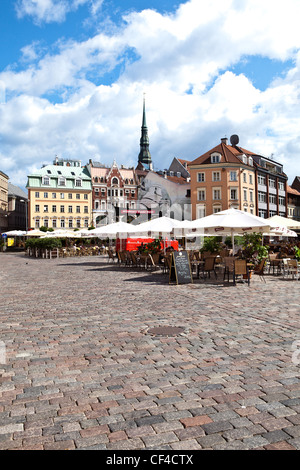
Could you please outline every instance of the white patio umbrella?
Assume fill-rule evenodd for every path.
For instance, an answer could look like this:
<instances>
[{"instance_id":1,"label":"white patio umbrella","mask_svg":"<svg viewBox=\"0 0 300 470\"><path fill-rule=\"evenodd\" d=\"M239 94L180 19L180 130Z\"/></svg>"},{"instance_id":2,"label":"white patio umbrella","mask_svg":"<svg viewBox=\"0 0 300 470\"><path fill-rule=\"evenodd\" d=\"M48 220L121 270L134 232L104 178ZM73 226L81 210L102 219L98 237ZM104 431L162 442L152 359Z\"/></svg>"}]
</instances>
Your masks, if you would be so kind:
<instances>
[{"instance_id":1,"label":"white patio umbrella","mask_svg":"<svg viewBox=\"0 0 300 470\"><path fill-rule=\"evenodd\" d=\"M167 235L172 233L175 228L182 228L181 221L164 216L165 217L159 217L135 226L135 233L142 234L151 234L153 237L157 234L161 236Z\"/></svg>"},{"instance_id":2,"label":"white patio umbrella","mask_svg":"<svg viewBox=\"0 0 300 470\"><path fill-rule=\"evenodd\" d=\"M41 236L45 235L45 232L43 231L37 230L39 229L35 229L33 230L27 231L25 235L26 236Z\"/></svg>"},{"instance_id":3,"label":"white patio umbrella","mask_svg":"<svg viewBox=\"0 0 300 470\"><path fill-rule=\"evenodd\" d=\"M269 233L264 234L264 235L269 236L273 236L277 237L281 236L288 237L294 237L294 238L298 236L296 232L287 228L288 227L279 226L277 227L273 227L271 228Z\"/></svg>"},{"instance_id":4,"label":"white patio umbrella","mask_svg":"<svg viewBox=\"0 0 300 470\"><path fill-rule=\"evenodd\" d=\"M270 232L270 223L264 219L243 211L235 209L228 209L193 221L190 225L193 230L192 234L199 233L199 234L219 236L220 235L231 235L232 239L232 245L234 250L234 235L241 235L247 233L251 233L255 232L266 233Z\"/></svg>"},{"instance_id":5,"label":"white patio umbrella","mask_svg":"<svg viewBox=\"0 0 300 470\"><path fill-rule=\"evenodd\" d=\"M76 232L68 230L56 230L52 232L44 232L44 236L40 238L57 238L55 237L62 238L78 238L82 235L78 234L80 235L76 234L79 232Z\"/></svg>"},{"instance_id":6,"label":"white patio umbrella","mask_svg":"<svg viewBox=\"0 0 300 470\"><path fill-rule=\"evenodd\" d=\"M264 220L268 221L272 227L272 228L275 227L281 226L286 227L293 230L296 229L300 230L300 222L292 219L276 215Z\"/></svg>"},{"instance_id":7,"label":"white patio umbrella","mask_svg":"<svg viewBox=\"0 0 300 470\"><path fill-rule=\"evenodd\" d=\"M115 223L109 224L105 226L98 227L92 230L80 231L84 235L88 235L97 237L101 238L102 237L115 237L119 234L126 236L126 234L130 234L136 231L136 226L123 222L117 222Z\"/></svg>"},{"instance_id":8,"label":"white patio umbrella","mask_svg":"<svg viewBox=\"0 0 300 470\"><path fill-rule=\"evenodd\" d=\"M26 234L26 231L14 230L12 231L4 232L4 234L10 237L23 236L27 235Z\"/></svg>"}]
</instances>

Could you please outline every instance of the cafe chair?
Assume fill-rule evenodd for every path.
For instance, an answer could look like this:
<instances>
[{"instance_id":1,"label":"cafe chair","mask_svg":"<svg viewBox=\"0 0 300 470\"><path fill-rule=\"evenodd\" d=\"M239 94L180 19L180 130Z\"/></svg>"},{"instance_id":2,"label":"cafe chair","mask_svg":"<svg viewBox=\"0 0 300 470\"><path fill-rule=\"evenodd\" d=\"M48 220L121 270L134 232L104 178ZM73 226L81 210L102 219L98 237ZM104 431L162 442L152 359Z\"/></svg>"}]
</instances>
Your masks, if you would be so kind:
<instances>
[{"instance_id":1,"label":"cafe chair","mask_svg":"<svg viewBox=\"0 0 300 470\"><path fill-rule=\"evenodd\" d=\"M250 275L249 268L248 268L246 260L238 259L236 259L234 263L233 282L235 286L236 284L236 277L238 276L242 276L242 278L247 279L248 285L250 285Z\"/></svg>"}]
</instances>

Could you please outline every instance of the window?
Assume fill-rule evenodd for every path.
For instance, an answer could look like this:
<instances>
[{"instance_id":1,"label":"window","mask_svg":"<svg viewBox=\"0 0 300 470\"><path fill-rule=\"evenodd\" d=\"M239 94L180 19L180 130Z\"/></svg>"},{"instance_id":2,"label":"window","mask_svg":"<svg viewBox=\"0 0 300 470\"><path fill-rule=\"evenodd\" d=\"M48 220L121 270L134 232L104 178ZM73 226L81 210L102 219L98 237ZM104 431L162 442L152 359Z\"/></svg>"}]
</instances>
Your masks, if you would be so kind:
<instances>
[{"instance_id":1,"label":"window","mask_svg":"<svg viewBox=\"0 0 300 470\"><path fill-rule=\"evenodd\" d=\"M219 189L213 189L213 200L221 200L221 190Z\"/></svg>"},{"instance_id":2,"label":"window","mask_svg":"<svg viewBox=\"0 0 300 470\"><path fill-rule=\"evenodd\" d=\"M39 205L35 205L35 212L39 212L40 210L40 206Z\"/></svg>"},{"instance_id":3,"label":"window","mask_svg":"<svg viewBox=\"0 0 300 470\"><path fill-rule=\"evenodd\" d=\"M203 206L201 205L200 204L197 208L198 217L196 218L202 218L206 216L206 208L203 204Z\"/></svg>"},{"instance_id":4,"label":"window","mask_svg":"<svg viewBox=\"0 0 300 470\"><path fill-rule=\"evenodd\" d=\"M76 213L80 213L80 206L76 206Z\"/></svg>"},{"instance_id":5,"label":"window","mask_svg":"<svg viewBox=\"0 0 300 470\"><path fill-rule=\"evenodd\" d=\"M73 228L73 219L69 219L68 223L68 227L71 228Z\"/></svg>"},{"instance_id":6,"label":"window","mask_svg":"<svg viewBox=\"0 0 300 470\"><path fill-rule=\"evenodd\" d=\"M60 199L64 199L65 194L64 193L60 193Z\"/></svg>"},{"instance_id":7,"label":"window","mask_svg":"<svg viewBox=\"0 0 300 470\"><path fill-rule=\"evenodd\" d=\"M265 176L262 175L258 175L258 184L263 185L267 184L266 183L266 179Z\"/></svg>"},{"instance_id":8,"label":"window","mask_svg":"<svg viewBox=\"0 0 300 470\"><path fill-rule=\"evenodd\" d=\"M52 193L52 198L55 199L56 199L56 193Z\"/></svg>"},{"instance_id":9,"label":"window","mask_svg":"<svg viewBox=\"0 0 300 470\"><path fill-rule=\"evenodd\" d=\"M44 205L44 212L48 212L48 205Z\"/></svg>"},{"instance_id":10,"label":"window","mask_svg":"<svg viewBox=\"0 0 300 470\"><path fill-rule=\"evenodd\" d=\"M82 180L80 179L76 179L75 182L75 186L77 187L81 187L82 185Z\"/></svg>"},{"instance_id":11,"label":"window","mask_svg":"<svg viewBox=\"0 0 300 470\"><path fill-rule=\"evenodd\" d=\"M212 180L215 182L217 181L221 181L221 176L220 172L213 172L213 176Z\"/></svg>"},{"instance_id":12,"label":"window","mask_svg":"<svg viewBox=\"0 0 300 470\"><path fill-rule=\"evenodd\" d=\"M276 199L276 195L270 194L269 195L269 200L270 204L275 204L277 203Z\"/></svg>"},{"instance_id":13,"label":"window","mask_svg":"<svg viewBox=\"0 0 300 470\"><path fill-rule=\"evenodd\" d=\"M249 174L249 184L253 184L253 175L251 174Z\"/></svg>"},{"instance_id":14,"label":"window","mask_svg":"<svg viewBox=\"0 0 300 470\"><path fill-rule=\"evenodd\" d=\"M78 193L76 193L76 199L79 200L80 198L80 194Z\"/></svg>"},{"instance_id":15,"label":"window","mask_svg":"<svg viewBox=\"0 0 300 470\"><path fill-rule=\"evenodd\" d=\"M248 159L248 164L251 166L253 166L253 159L254 158L250 157Z\"/></svg>"},{"instance_id":16,"label":"window","mask_svg":"<svg viewBox=\"0 0 300 470\"><path fill-rule=\"evenodd\" d=\"M58 181L58 185L60 186L64 186L66 185L66 181L64 177L59 177Z\"/></svg>"},{"instance_id":17,"label":"window","mask_svg":"<svg viewBox=\"0 0 300 470\"><path fill-rule=\"evenodd\" d=\"M221 206L214 206L213 209L213 213L216 213L221 212Z\"/></svg>"},{"instance_id":18,"label":"window","mask_svg":"<svg viewBox=\"0 0 300 470\"><path fill-rule=\"evenodd\" d=\"M212 155L211 156L211 163L219 163L220 161L220 155L216 154Z\"/></svg>"},{"instance_id":19,"label":"window","mask_svg":"<svg viewBox=\"0 0 300 470\"><path fill-rule=\"evenodd\" d=\"M282 191L286 190L285 189L285 183L282 181L278 181L278 189Z\"/></svg>"},{"instance_id":20,"label":"window","mask_svg":"<svg viewBox=\"0 0 300 470\"><path fill-rule=\"evenodd\" d=\"M279 205L284 205L285 207L285 197L279 196Z\"/></svg>"},{"instance_id":21,"label":"window","mask_svg":"<svg viewBox=\"0 0 300 470\"><path fill-rule=\"evenodd\" d=\"M84 213L88 213L88 206L84 206Z\"/></svg>"},{"instance_id":22,"label":"window","mask_svg":"<svg viewBox=\"0 0 300 470\"><path fill-rule=\"evenodd\" d=\"M52 223L52 227L55 228L57 227L57 220L55 219L53 219Z\"/></svg>"},{"instance_id":23,"label":"window","mask_svg":"<svg viewBox=\"0 0 300 470\"><path fill-rule=\"evenodd\" d=\"M60 212L63 213L65 212L65 209L63 205L61 205L60 208Z\"/></svg>"},{"instance_id":24,"label":"window","mask_svg":"<svg viewBox=\"0 0 300 470\"><path fill-rule=\"evenodd\" d=\"M38 228L36 229L40 228L40 221L41 220L37 219L35 221L35 228Z\"/></svg>"},{"instance_id":25,"label":"window","mask_svg":"<svg viewBox=\"0 0 300 470\"><path fill-rule=\"evenodd\" d=\"M253 202L253 192L251 189L249 192L250 198L250 202Z\"/></svg>"},{"instance_id":26,"label":"window","mask_svg":"<svg viewBox=\"0 0 300 470\"><path fill-rule=\"evenodd\" d=\"M230 192L230 199L233 200L237 200L238 198L238 194L237 189L231 189Z\"/></svg>"},{"instance_id":27,"label":"window","mask_svg":"<svg viewBox=\"0 0 300 470\"><path fill-rule=\"evenodd\" d=\"M276 183L274 179L273 178L269 178L269 187L272 188L276 188Z\"/></svg>"},{"instance_id":28,"label":"window","mask_svg":"<svg viewBox=\"0 0 300 470\"><path fill-rule=\"evenodd\" d=\"M68 199L72 199L72 193L69 193L68 195Z\"/></svg>"},{"instance_id":29,"label":"window","mask_svg":"<svg viewBox=\"0 0 300 470\"><path fill-rule=\"evenodd\" d=\"M88 198L88 194L84 194L84 199L87 200Z\"/></svg>"},{"instance_id":30,"label":"window","mask_svg":"<svg viewBox=\"0 0 300 470\"><path fill-rule=\"evenodd\" d=\"M44 176L42 179L42 184L45 185L50 185L50 178L48 176Z\"/></svg>"},{"instance_id":31,"label":"window","mask_svg":"<svg viewBox=\"0 0 300 470\"><path fill-rule=\"evenodd\" d=\"M198 173L197 178L198 182L205 182L205 173Z\"/></svg>"},{"instance_id":32,"label":"window","mask_svg":"<svg viewBox=\"0 0 300 470\"><path fill-rule=\"evenodd\" d=\"M40 197L39 192L35 192L35 197L38 198Z\"/></svg>"},{"instance_id":33,"label":"window","mask_svg":"<svg viewBox=\"0 0 300 470\"><path fill-rule=\"evenodd\" d=\"M258 194L258 202L261 202L266 203L267 201L267 194L259 191Z\"/></svg>"},{"instance_id":34,"label":"window","mask_svg":"<svg viewBox=\"0 0 300 470\"><path fill-rule=\"evenodd\" d=\"M48 220L49 219L44 219L44 226L48 228L49 225Z\"/></svg>"},{"instance_id":35,"label":"window","mask_svg":"<svg viewBox=\"0 0 300 470\"><path fill-rule=\"evenodd\" d=\"M119 183L118 179L115 177L112 179L112 184L114 185L118 185Z\"/></svg>"},{"instance_id":36,"label":"window","mask_svg":"<svg viewBox=\"0 0 300 470\"><path fill-rule=\"evenodd\" d=\"M65 228L65 220L63 219L62 218L60 224L61 228Z\"/></svg>"},{"instance_id":37,"label":"window","mask_svg":"<svg viewBox=\"0 0 300 470\"><path fill-rule=\"evenodd\" d=\"M235 171L230 171L230 181L237 181L237 172Z\"/></svg>"},{"instance_id":38,"label":"window","mask_svg":"<svg viewBox=\"0 0 300 470\"><path fill-rule=\"evenodd\" d=\"M54 205L52 207L52 212L57 212L57 207L58 206Z\"/></svg>"},{"instance_id":39,"label":"window","mask_svg":"<svg viewBox=\"0 0 300 470\"><path fill-rule=\"evenodd\" d=\"M243 174L243 183L247 183L247 175L244 171Z\"/></svg>"},{"instance_id":40,"label":"window","mask_svg":"<svg viewBox=\"0 0 300 470\"><path fill-rule=\"evenodd\" d=\"M73 211L73 207L72 206L68 206L68 213L72 213Z\"/></svg>"},{"instance_id":41,"label":"window","mask_svg":"<svg viewBox=\"0 0 300 470\"><path fill-rule=\"evenodd\" d=\"M84 227L87 228L88 228L89 224L89 220L87 219L85 219L84 222Z\"/></svg>"},{"instance_id":42,"label":"window","mask_svg":"<svg viewBox=\"0 0 300 470\"><path fill-rule=\"evenodd\" d=\"M79 228L81 227L81 221L82 220L78 219L76 221L76 227Z\"/></svg>"},{"instance_id":43,"label":"window","mask_svg":"<svg viewBox=\"0 0 300 470\"><path fill-rule=\"evenodd\" d=\"M44 198L48 198L48 192L44 192Z\"/></svg>"},{"instance_id":44,"label":"window","mask_svg":"<svg viewBox=\"0 0 300 470\"><path fill-rule=\"evenodd\" d=\"M205 201L206 199L206 190L204 189L202 190L198 190L198 201Z\"/></svg>"},{"instance_id":45,"label":"window","mask_svg":"<svg viewBox=\"0 0 300 470\"><path fill-rule=\"evenodd\" d=\"M243 191L243 197L244 201L247 201L247 191L245 188Z\"/></svg>"}]
</instances>

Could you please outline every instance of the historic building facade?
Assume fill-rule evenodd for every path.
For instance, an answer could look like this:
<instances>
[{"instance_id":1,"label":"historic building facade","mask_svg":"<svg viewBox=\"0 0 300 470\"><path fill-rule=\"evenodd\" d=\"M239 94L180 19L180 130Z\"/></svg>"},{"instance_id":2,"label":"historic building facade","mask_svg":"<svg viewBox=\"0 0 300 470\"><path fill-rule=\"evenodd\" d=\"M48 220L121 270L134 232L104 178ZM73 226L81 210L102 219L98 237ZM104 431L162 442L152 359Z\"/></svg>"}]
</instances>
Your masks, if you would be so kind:
<instances>
[{"instance_id":1,"label":"historic building facade","mask_svg":"<svg viewBox=\"0 0 300 470\"><path fill-rule=\"evenodd\" d=\"M28 190L28 229L36 229L43 226L55 229L61 229L88 228L92 223L92 189L91 178L86 168L81 166L81 161L77 160L66 160L56 158L52 165L47 165L28 176L27 188Z\"/></svg>"},{"instance_id":2,"label":"historic building facade","mask_svg":"<svg viewBox=\"0 0 300 470\"><path fill-rule=\"evenodd\" d=\"M0 233L7 231L8 225L8 183L9 177L5 173L0 170Z\"/></svg>"},{"instance_id":3,"label":"historic building facade","mask_svg":"<svg viewBox=\"0 0 300 470\"><path fill-rule=\"evenodd\" d=\"M255 168L252 156L246 154L242 151L238 152L232 146L228 145L228 140L224 138L221 143L201 156L189 163L188 167L191 175L191 193L192 215L193 219L199 218L231 208L235 208L248 212L256 215Z\"/></svg>"},{"instance_id":4,"label":"historic building facade","mask_svg":"<svg viewBox=\"0 0 300 470\"><path fill-rule=\"evenodd\" d=\"M98 162L94 162L90 160L87 166L88 171L91 177L93 191L92 194L92 214L93 224L95 227L103 224L112 223L121 220L126 221L136 214L138 194L138 183L136 174L134 168L127 168L123 166L119 167L115 161L110 168Z\"/></svg>"}]
</instances>

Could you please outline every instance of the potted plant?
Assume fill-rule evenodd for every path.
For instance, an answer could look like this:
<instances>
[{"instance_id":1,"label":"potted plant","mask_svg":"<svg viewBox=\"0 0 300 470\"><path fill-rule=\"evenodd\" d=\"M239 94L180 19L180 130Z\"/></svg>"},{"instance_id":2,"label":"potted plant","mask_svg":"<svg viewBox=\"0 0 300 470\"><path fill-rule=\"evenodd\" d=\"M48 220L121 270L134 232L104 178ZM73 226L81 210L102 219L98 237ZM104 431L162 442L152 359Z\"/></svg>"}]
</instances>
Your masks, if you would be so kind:
<instances>
[{"instance_id":1,"label":"potted plant","mask_svg":"<svg viewBox=\"0 0 300 470\"><path fill-rule=\"evenodd\" d=\"M242 253L242 257L247 260L247 262L253 264L253 269L250 269L250 272L257 266L263 258L267 258L268 254L269 246L265 245L262 245L262 235L259 233L253 233L249 234L244 234L243 239L242 247L243 247Z\"/></svg>"}]
</instances>

